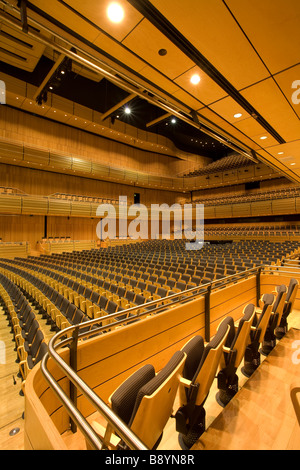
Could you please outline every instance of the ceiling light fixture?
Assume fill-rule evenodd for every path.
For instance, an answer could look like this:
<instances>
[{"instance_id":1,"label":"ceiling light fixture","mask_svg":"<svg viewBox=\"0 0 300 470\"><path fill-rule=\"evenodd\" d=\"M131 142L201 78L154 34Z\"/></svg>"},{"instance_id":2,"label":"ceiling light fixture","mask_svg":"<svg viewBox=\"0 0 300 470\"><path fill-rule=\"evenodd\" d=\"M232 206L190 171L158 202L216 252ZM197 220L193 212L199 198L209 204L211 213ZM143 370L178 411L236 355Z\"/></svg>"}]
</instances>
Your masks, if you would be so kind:
<instances>
[{"instance_id":1,"label":"ceiling light fixture","mask_svg":"<svg viewBox=\"0 0 300 470\"><path fill-rule=\"evenodd\" d=\"M193 85L195 85L199 84L199 83L201 79L199 75L198 74L194 74L191 78L190 80Z\"/></svg>"},{"instance_id":2,"label":"ceiling light fixture","mask_svg":"<svg viewBox=\"0 0 300 470\"><path fill-rule=\"evenodd\" d=\"M234 115L234 118L238 118L242 117L242 114L240 113L238 113Z\"/></svg>"},{"instance_id":3,"label":"ceiling light fixture","mask_svg":"<svg viewBox=\"0 0 300 470\"><path fill-rule=\"evenodd\" d=\"M125 107L124 111L126 115L127 114L130 114L131 113L131 109L129 107Z\"/></svg>"},{"instance_id":4,"label":"ceiling light fixture","mask_svg":"<svg viewBox=\"0 0 300 470\"><path fill-rule=\"evenodd\" d=\"M264 136L260 137L261 140L263 140L267 139L267 136Z\"/></svg>"},{"instance_id":5,"label":"ceiling light fixture","mask_svg":"<svg viewBox=\"0 0 300 470\"><path fill-rule=\"evenodd\" d=\"M118 2L113 2L108 6L107 11L107 15L111 22L112 21L114 23L119 23L123 20L124 16L124 11L120 4L116 3Z\"/></svg>"}]
</instances>

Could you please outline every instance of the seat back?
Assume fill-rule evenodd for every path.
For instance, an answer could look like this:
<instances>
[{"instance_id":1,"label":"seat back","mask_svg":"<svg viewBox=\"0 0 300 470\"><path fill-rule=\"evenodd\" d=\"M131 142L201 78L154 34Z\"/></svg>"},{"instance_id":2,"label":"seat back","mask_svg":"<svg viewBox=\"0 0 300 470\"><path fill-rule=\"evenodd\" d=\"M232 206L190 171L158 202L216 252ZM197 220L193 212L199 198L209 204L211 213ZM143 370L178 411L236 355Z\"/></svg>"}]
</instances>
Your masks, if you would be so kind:
<instances>
[{"instance_id":1,"label":"seat back","mask_svg":"<svg viewBox=\"0 0 300 470\"><path fill-rule=\"evenodd\" d=\"M287 317L291 311L292 311L298 288L299 284L298 280L294 278L293 277L290 281L286 298L286 304L284 310L283 317Z\"/></svg>"},{"instance_id":2,"label":"seat back","mask_svg":"<svg viewBox=\"0 0 300 470\"><path fill-rule=\"evenodd\" d=\"M195 402L195 405L201 406L205 400L208 394L218 368L225 343L230 330L230 317L227 317L222 321L218 327L216 334L208 344L204 347L203 339L199 336L194 338L183 347L182 351L187 354L187 362L189 365L188 373L190 378L186 375L188 371L184 370L183 377L191 380L192 384L199 386ZM191 389L186 390L185 385L180 385L180 399L181 405L186 405L189 401L191 397Z\"/></svg>"},{"instance_id":3,"label":"seat back","mask_svg":"<svg viewBox=\"0 0 300 470\"><path fill-rule=\"evenodd\" d=\"M234 327L234 322L232 318L230 322L231 326L225 346L231 351L228 355L225 351L222 356L220 362L220 369L226 367L231 359L233 357L233 365L236 369L240 364L244 356L245 352L247 346L249 341L250 331L255 315L255 304L248 304L243 311L243 316L240 320L237 328ZM236 353L232 356L232 352Z\"/></svg>"},{"instance_id":4,"label":"seat back","mask_svg":"<svg viewBox=\"0 0 300 470\"><path fill-rule=\"evenodd\" d=\"M273 307L272 312L277 315L276 324L272 326L275 328L279 325L283 314L285 303L287 296L287 287L284 285L279 285L281 286L276 286L276 298Z\"/></svg>"},{"instance_id":5,"label":"seat back","mask_svg":"<svg viewBox=\"0 0 300 470\"><path fill-rule=\"evenodd\" d=\"M262 309L262 311L259 317L255 323L255 318L254 321L254 325L257 331L260 330L260 333L257 339L259 343L263 343L262 342L264 338L267 327L268 326L274 303L275 299L274 295L272 294L264 294L261 299Z\"/></svg>"},{"instance_id":6,"label":"seat back","mask_svg":"<svg viewBox=\"0 0 300 470\"><path fill-rule=\"evenodd\" d=\"M110 398L112 408L126 423L131 429L149 449L154 449L158 444L163 432L164 428L172 413L174 402L176 395L186 356L182 351L178 351L172 357L164 368L156 375L153 366L147 365L139 370L123 383Z\"/></svg>"},{"instance_id":7,"label":"seat back","mask_svg":"<svg viewBox=\"0 0 300 470\"><path fill-rule=\"evenodd\" d=\"M38 321L34 318L32 322L29 330L26 339L28 343L28 344L32 344L32 342L38 329L39 329L39 325Z\"/></svg>"},{"instance_id":8,"label":"seat back","mask_svg":"<svg viewBox=\"0 0 300 470\"><path fill-rule=\"evenodd\" d=\"M36 357L42 341L44 340L44 336L41 330L39 329L38 329L35 335L34 339L30 348L30 354L33 358L37 358Z\"/></svg>"},{"instance_id":9,"label":"seat back","mask_svg":"<svg viewBox=\"0 0 300 470\"><path fill-rule=\"evenodd\" d=\"M41 361L44 356L48 351L48 347L45 341L43 339L42 342L41 342L36 355L35 358L34 364L36 365L37 363Z\"/></svg>"}]
</instances>

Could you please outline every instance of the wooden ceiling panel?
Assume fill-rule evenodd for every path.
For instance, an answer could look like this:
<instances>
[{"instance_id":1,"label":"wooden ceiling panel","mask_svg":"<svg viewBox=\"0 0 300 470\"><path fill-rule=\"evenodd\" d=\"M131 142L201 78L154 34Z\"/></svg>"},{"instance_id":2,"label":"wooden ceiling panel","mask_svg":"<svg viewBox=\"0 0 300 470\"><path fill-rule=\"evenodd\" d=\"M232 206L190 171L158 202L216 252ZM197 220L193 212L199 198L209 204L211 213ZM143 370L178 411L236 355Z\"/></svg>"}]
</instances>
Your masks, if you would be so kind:
<instances>
[{"instance_id":1,"label":"wooden ceiling panel","mask_svg":"<svg viewBox=\"0 0 300 470\"><path fill-rule=\"evenodd\" d=\"M145 66L145 62L138 57L133 54L124 47L120 43L116 42L111 38L102 33L101 33L96 37L98 38L94 41L94 45L106 52L114 58L122 63L126 64L126 66L139 73Z\"/></svg>"},{"instance_id":2,"label":"wooden ceiling panel","mask_svg":"<svg viewBox=\"0 0 300 470\"><path fill-rule=\"evenodd\" d=\"M194 66L195 64L170 41L147 20L143 19L137 26L125 39L122 43L132 51L144 60L150 65L170 79L174 79L181 75ZM160 55L159 51L164 48L167 52L166 55Z\"/></svg>"},{"instance_id":3,"label":"wooden ceiling panel","mask_svg":"<svg viewBox=\"0 0 300 470\"><path fill-rule=\"evenodd\" d=\"M268 72L249 42L222 1L218 0L207 0L203 1L195 0L152 0L151 2L163 15L167 17L182 34L234 85L237 89L241 89L268 76ZM244 1L239 3L244 6Z\"/></svg>"},{"instance_id":4,"label":"wooden ceiling panel","mask_svg":"<svg viewBox=\"0 0 300 470\"><path fill-rule=\"evenodd\" d=\"M276 82L281 89L285 96L287 100L291 105L296 113L300 118L300 91L299 93L300 87L300 65L296 66L277 74L273 77Z\"/></svg>"},{"instance_id":5,"label":"wooden ceiling panel","mask_svg":"<svg viewBox=\"0 0 300 470\"><path fill-rule=\"evenodd\" d=\"M185 89L180 89L173 93L173 96L181 101L190 107L191 109L196 110L202 109L205 105L202 103L184 90Z\"/></svg>"},{"instance_id":6,"label":"wooden ceiling panel","mask_svg":"<svg viewBox=\"0 0 300 470\"><path fill-rule=\"evenodd\" d=\"M280 0L225 0L227 4L243 30L270 71L273 74L299 63L300 27L299 29L300 15L300 4L299 0L290 0L286 1Z\"/></svg>"},{"instance_id":7,"label":"wooden ceiling panel","mask_svg":"<svg viewBox=\"0 0 300 470\"><path fill-rule=\"evenodd\" d=\"M274 169L285 174L286 177L296 182L299 182L299 176L297 172L293 170L293 167L288 165L287 164L282 162L278 159L274 157L270 154L270 149L266 150L260 150L259 155L264 162L274 167Z\"/></svg>"},{"instance_id":8,"label":"wooden ceiling panel","mask_svg":"<svg viewBox=\"0 0 300 470\"><path fill-rule=\"evenodd\" d=\"M300 120L273 79L271 78L245 89L242 94L254 107L275 129L281 136L287 142L298 139L300 134Z\"/></svg>"},{"instance_id":9,"label":"wooden ceiling panel","mask_svg":"<svg viewBox=\"0 0 300 470\"><path fill-rule=\"evenodd\" d=\"M193 96L198 100L206 105L207 105L225 97L227 95L225 91L220 87L206 74L198 67L196 66L189 70L179 77L174 80L179 86ZM200 81L197 85L191 84L191 78L195 75L199 75Z\"/></svg>"},{"instance_id":10,"label":"wooden ceiling panel","mask_svg":"<svg viewBox=\"0 0 300 470\"><path fill-rule=\"evenodd\" d=\"M158 71L149 66L145 66L141 71L142 76L144 77L152 83L155 83L160 89L163 95L164 91L165 92L171 95L175 95L176 92L180 90L180 88L172 81L163 75ZM151 88L151 85L148 86ZM188 110L188 107L185 108Z\"/></svg>"},{"instance_id":11,"label":"wooden ceiling panel","mask_svg":"<svg viewBox=\"0 0 300 470\"><path fill-rule=\"evenodd\" d=\"M142 19L142 15L125 0L118 0L118 4L123 8L124 14L124 20L120 23L114 23L110 21L107 15L107 9L110 3L112 3L111 0L86 0L83 2L80 0L65 0L66 5L67 4L85 18L91 23L100 28L120 42L131 32Z\"/></svg>"},{"instance_id":12,"label":"wooden ceiling panel","mask_svg":"<svg viewBox=\"0 0 300 470\"><path fill-rule=\"evenodd\" d=\"M277 160L284 164L288 166L295 167L299 168L300 160L300 140L298 140L293 142L281 145L277 145L273 147L268 149L268 152L274 156ZM294 163L297 165L290 165Z\"/></svg>"},{"instance_id":13,"label":"wooden ceiling panel","mask_svg":"<svg viewBox=\"0 0 300 470\"><path fill-rule=\"evenodd\" d=\"M260 135L264 133L264 129L262 127L254 118L250 117L245 119L240 119L234 124L236 128L237 128L242 132L251 137L255 136Z\"/></svg>"},{"instance_id":14,"label":"wooden ceiling panel","mask_svg":"<svg viewBox=\"0 0 300 470\"><path fill-rule=\"evenodd\" d=\"M214 103L209 106L212 110L222 117L227 121L233 124L237 123L236 122L246 118L249 118L250 116L234 99L229 96L215 103ZM240 114L243 115L235 119L234 115Z\"/></svg>"}]
</instances>

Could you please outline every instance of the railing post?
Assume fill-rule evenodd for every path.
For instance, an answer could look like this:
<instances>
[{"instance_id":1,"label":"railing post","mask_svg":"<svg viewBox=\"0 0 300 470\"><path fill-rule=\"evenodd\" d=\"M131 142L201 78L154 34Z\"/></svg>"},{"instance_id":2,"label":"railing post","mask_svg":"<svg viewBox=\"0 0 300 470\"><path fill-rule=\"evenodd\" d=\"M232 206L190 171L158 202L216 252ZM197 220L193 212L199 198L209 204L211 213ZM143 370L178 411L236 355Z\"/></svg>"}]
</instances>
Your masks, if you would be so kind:
<instances>
[{"instance_id":1,"label":"railing post","mask_svg":"<svg viewBox=\"0 0 300 470\"><path fill-rule=\"evenodd\" d=\"M205 341L208 342L210 341L210 297L212 286L211 284L210 284L207 289L207 291L205 295Z\"/></svg>"},{"instance_id":2,"label":"railing post","mask_svg":"<svg viewBox=\"0 0 300 470\"><path fill-rule=\"evenodd\" d=\"M262 269L260 266L256 275L256 302L257 306L259 306L259 302L261 295L261 286L260 288L261 274Z\"/></svg>"},{"instance_id":3,"label":"railing post","mask_svg":"<svg viewBox=\"0 0 300 470\"><path fill-rule=\"evenodd\" d=\"M74 330L72 336L73 340L70 346L70 367L75 371L73 372L77 373L77 349L78 341L79 327L77 326ZM77 407L77 390L75 386L71 380L70 383L70 398L75 407ZM77 426L75 422L71 419L70 420L70 424L71 430L74 434L77 430Z\"/></svg>"}]
</instances>

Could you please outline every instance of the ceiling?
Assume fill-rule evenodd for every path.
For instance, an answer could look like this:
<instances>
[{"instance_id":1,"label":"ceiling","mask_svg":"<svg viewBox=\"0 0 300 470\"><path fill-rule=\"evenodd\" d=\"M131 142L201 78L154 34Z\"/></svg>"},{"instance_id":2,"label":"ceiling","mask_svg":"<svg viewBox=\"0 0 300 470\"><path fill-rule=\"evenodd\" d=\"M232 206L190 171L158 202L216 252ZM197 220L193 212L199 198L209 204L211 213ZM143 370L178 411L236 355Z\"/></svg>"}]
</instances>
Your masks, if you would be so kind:
<instances>
[{"instance_id":1,"label":"ceiling","mask_svg":"<svg viewBox=\"0 0 300 470\"><path fill-rule=\"evenodd\" d=\"M300 182L300 91L300 62L299 55L300 33L300 0L150 0L117 0L124 12L124 20L115 24L106 17L110 0L20 0L0 1L0 70L35 86L41 94L49 85L50 81L67 59L72 59L72 70L52 93L77 102L105 115L106 119L119 119L146 130L166 136L183 150L217 159L234 151L264 162L281 172L294 181ZM190 80L197 73L201 80L196 86ZM126 104L132 108L130 116L123 113ZM176 123L172 124L171 118L176 118Z\"/></svg>"}]
</instances>

